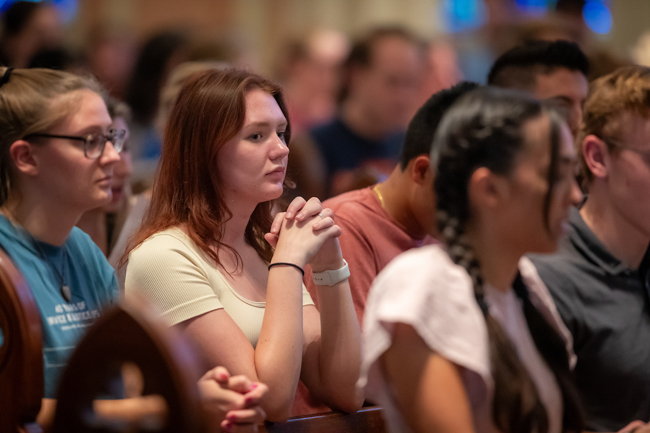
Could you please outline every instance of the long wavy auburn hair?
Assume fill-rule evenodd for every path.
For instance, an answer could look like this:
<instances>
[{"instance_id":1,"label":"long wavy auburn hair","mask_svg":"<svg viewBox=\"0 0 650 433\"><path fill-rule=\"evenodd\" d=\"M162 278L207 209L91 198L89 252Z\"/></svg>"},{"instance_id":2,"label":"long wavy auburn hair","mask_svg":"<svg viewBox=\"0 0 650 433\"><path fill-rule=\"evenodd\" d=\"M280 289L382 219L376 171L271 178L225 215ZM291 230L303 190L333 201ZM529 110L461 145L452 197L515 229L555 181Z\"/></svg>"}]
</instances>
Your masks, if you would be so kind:
<instances>
[{"instance_id":1,"label":"long wavy auburn hair","mask_svg":"<svg viewBox=\"0 0 650 433\"><path fill-rule=\"evenodd\" d=\"M222 242L224 223L233 217L226 204L220 187L223 183L216 163L220 150L242 130L245 120L246 94L258 88L272 95L289 123L288 112L280 87L265 78L245 70L230 68L221 70L211 70L199 72L189 77L180 92L166 124L161 157L152 192L151 204L139 229L130 240L120 266L125 264L131 251L152 235L168 228L183 225L192 241L217 265L221 265L217 252L221 248L229 249L235 254L237 265L241 266L241 258L232 248ZM271 210L273 202L269 201L257 204L246 228L245 239L263 259L269 261L273 253L272 249L262 236L270 230L272 221ZM286 130L286 143L290 141L291 129L288 123Z\"/></svg>"}]
</instances>

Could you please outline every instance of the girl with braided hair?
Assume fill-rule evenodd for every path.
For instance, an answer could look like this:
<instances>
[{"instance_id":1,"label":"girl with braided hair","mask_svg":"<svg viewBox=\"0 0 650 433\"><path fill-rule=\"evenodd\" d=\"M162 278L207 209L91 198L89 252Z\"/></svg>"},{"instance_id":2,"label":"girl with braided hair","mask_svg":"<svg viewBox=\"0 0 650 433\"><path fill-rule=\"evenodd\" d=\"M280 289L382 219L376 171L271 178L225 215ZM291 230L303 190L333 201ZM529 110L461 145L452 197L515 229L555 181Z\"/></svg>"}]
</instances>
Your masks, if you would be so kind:
<instances>
[{"instance_id":1,"label":"girl with braided hair","mask_svg":"<svg viewBox=\"0 0 650 433\"><path fill-rule=\"evenodd\" d=\"M580 432L582 427L582 417L576 393L570 381L570 335L562 323L548 293L525 254L531 252L549 253L555 251L572 203L581 197L573 176L576 160L569 129L558 115L521 93L485 87L466 95L449 110L438 129L432 150L432 165L436 174L437 220L444 247L435 245L413 250L395 259L377 278L370 293L364 319L365 350L361 383L366 385L366 396L384 406L390 431L541 433Z\"/></svg>"}]
</instances>

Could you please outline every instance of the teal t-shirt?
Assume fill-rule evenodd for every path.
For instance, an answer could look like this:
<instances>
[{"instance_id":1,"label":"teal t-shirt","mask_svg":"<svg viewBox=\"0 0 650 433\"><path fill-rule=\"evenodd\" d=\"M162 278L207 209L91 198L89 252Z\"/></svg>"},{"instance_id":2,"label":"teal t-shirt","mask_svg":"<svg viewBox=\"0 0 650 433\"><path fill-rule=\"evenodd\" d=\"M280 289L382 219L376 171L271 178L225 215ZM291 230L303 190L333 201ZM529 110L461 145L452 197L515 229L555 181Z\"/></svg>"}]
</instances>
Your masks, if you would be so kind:
<instances>
[{"instance_id":1,"label":"teal t-shirt","mask_svg":"<svg viewBox=\"0 0 650 433\"><path fill-rule=\"evenodd\" d=\"M34 240L22 227L13 225L6 217L0 215L0 245L9 255L31 289L40 311L42 324L45 389L44 398L55 398L59 379L70 355L85 332L107 308L113 305L118 299L118 286L114 271L99 248L94 244L90 237L75 226L63 246L58 247ZM61 278L70 288L71 297L68 303L61 292Z\"/></svg>"}]
</instances>

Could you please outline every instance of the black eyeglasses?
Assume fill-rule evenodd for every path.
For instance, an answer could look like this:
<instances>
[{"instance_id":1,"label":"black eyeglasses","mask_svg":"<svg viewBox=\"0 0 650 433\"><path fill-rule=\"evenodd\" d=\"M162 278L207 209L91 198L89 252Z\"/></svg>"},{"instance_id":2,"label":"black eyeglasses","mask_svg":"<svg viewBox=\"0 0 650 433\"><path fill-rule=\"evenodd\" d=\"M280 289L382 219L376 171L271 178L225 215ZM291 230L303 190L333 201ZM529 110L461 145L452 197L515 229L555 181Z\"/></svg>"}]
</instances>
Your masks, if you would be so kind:
<instances>
[{"instance_id":1,"label":"black eyeglasses","mask_svg":"<svg viewBox=\"0 0 650 433\"><path fill-rule=\"evenodd\" d=\"M107 135L101 134L90 134L83 136L76 136L58 135L42 133L34 133L23 138L27 140L31 137L38 137L64 139L82 141L84 144L84 155L90 159L95 159L100 157L103 153L106 144L109 140L111 142L116 152L119 153L123 150L126 139L126 131L122 129L111 129Z\"/></svg>"}]
</instances>

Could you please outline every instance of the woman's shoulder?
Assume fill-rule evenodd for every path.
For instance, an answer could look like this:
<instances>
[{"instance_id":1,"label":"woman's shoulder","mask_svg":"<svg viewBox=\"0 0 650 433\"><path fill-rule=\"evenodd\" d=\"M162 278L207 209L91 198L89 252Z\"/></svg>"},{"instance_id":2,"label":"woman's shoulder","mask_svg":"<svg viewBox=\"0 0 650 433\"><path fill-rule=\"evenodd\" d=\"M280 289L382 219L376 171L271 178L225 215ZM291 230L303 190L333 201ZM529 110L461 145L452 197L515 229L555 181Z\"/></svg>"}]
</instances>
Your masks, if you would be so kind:
<instances>
[{"instance_id":1,"label":"woman's shoulder","mask_svg":"<svg viewBox=\"0 0 650 433\"><path fill-rule=\"evenodd\" d=\"M364 315L364 332L378 326L383 328L386 323L404 323L413 326L423 339L436 349L438 344L445 345L452 339L466 340L482 335L485 326L483 318L475 299L471 279L463 268L453 263L444 249L438 245L429 245L400 255L381 272L371 287Z\"/></svg>"},{"instance_id":2,"label":"woman's shoulder","mask_svg":"<svg viewBox=\"0 0 650 433\"><path fill-rule=\"evenodd\" d=\"M129 253L127 273L142 272L149 274L154 267L160 273L172 273L182 269L185 273L191 269L205 277L209 268L215 267L212 262L180 227L170 227L152 235L135 248Z\"/></svg>"},{"instance_id":3,"label":"woman's shoulder","mask_svg":"<svg viewBox=\"0 0 650 433\"><path fill-rule=\"evenodd\" d=\"M459 366L478 374L486 384L490 384L487 328L482 314L475 300L471 279L465 270L452 261L441 245L431 245L411 250L398 256L379 274L370 291L363 318L364 350L364 363L368 369L391 344L394 324L400 323L410 325L430 349Z\"/></svg>"},{"instance_id":4,"label":"woman's shoulder","mask_svg":"<svg viewBox=\"0 0 650 433\"><path fill-rule=\"evenodd\" d=\"M422 289L443 297L453 296L459 292L471 292L471 279L465 270L453 262L442 245L436 244L413 249L400 254L394 259L378 274L372 288L376 292L390 292L398 295L404 293ZM456 288L451 292L449 288Z\"/></svg>"},{"instance_id":5,"label":"woman's shoulder","mask_svg":"<svg viewBox=\"0 0 650 433\"><path fill-rule=\"evenodd\" d=\"M130 255L146 254L157 251L159 252L168 250L179 249L195 252L199 249L191 239L180 227L174 226L175 227L170 227L153 234L146 239L139 245L131 251Z\"/></svg>"}]
</instances>

